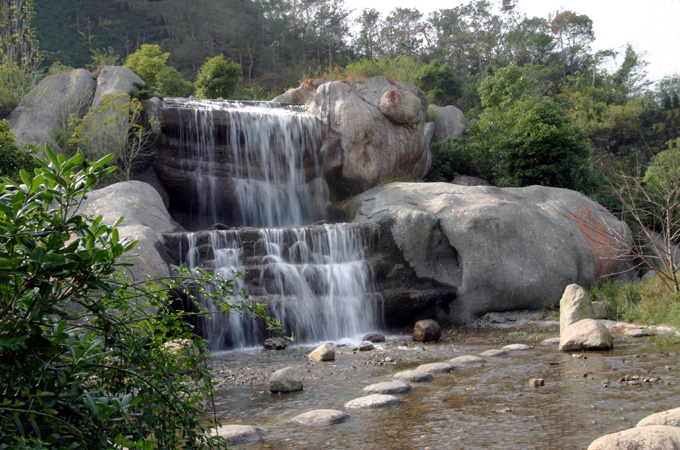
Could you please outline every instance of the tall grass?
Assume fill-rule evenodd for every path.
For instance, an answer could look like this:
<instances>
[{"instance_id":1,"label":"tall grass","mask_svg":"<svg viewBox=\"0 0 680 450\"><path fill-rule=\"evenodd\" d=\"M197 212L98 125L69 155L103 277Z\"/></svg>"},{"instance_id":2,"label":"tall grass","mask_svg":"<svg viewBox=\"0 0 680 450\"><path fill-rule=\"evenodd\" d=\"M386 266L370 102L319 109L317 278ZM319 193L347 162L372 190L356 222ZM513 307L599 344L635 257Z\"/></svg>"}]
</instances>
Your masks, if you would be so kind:
<instances>
[{"instance_id":1,"label":"tall grass","mask_svg":"<svg viewBox=\"0 0 680 450\"><path fill-rule=\"evenodd\" d=\"M604 301L608 308L610 319L646 325L666 325L680 328L680 294L670 291L657 276L643 281L634 283L615 281L606 283L600 286L594 286L588 289L592 301Z\"/></svg>"}]
</instances>

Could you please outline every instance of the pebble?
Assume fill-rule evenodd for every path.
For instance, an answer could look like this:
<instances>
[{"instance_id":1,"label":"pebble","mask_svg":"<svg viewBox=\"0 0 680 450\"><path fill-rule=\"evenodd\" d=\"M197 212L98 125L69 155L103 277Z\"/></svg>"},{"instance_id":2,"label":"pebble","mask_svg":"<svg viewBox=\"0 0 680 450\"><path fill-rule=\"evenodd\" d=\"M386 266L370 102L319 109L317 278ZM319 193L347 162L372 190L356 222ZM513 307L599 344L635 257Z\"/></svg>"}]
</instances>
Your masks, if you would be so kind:
<instances>
[{"instance_id":1,"label":"pebble","mask_svg":"<svg viewBox=\"0 0 680 450\"><path fill-rule=\"evenodd\" d=\"M540 378L536 378L538 379L530 379L529 381L529 385L535 388L539 387L540 386L544 386L545 384L545 383L544 379Z\"/></svg>"}]
</instances>

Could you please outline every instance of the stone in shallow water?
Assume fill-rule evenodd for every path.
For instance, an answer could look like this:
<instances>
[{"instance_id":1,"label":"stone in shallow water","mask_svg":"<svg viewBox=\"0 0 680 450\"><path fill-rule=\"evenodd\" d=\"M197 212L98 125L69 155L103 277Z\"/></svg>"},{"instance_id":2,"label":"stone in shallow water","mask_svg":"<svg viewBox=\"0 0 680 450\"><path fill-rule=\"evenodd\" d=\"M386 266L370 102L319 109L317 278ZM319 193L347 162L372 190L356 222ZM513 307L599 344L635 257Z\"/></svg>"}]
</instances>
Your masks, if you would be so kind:
<instances>
[{"instance_id":1,"label":"stone in shallow water","mask_svg":"<svg viewBox=\"0 0 680 450\"><path fill-rule=\"evenodd\" d=\"M349 419L350 415L342 411L327 409L320 409L307 412L296 416L291 419L290 422L297 423L302 425L319 426L327 426L343 422Z\"/></svg>"},{"instance_id":2,"label":"stone in shallow water","mask_svg":"<svg viewBox=\"0 0 680 450\"><path fill-rule=\"evenodd\" d=\"M430 342L439 340L441 336L441 328L435 320L429 319L419 321L415 324L412 337L414 341L419 342Z\"/></svg>"},{"instance_id":3,"label":"stone in shallow water","mask_svg":"<svg viewBox=\"0 0 680 450\"><path fill-rule=\"evenodd\" d=\"M278 338L267 338L263 343L263 345L264 349L269 350L284 350L286 347L285 343L282 343L282 340Z\"/></svg>"},{"instance_id":4,"label":"stone in shallow water","mask_svg":"<svg viewBox=\"0 0 680 450\"><path fill-rule=\"evenodd\" d=\"M333 345L329 343L327 343L318 347L314 350L308 355L308 359L312 361L331 361L335 360L335 349Z\"/></svg>"},{"instance_id":5,"label":"stone in shallow water","mask_svg":"<svg viewBox=\"0 0 680 450\"><path fill-rule=\"evenodd\" d=\"M400 380L411 382L423 382L432 381L434 378L430 373L418 370L407 370L394 374L394 378Z\"/></svg>"},{"instance_id":6,"label":"stone in shallow water","mask_svg":"<svg viewBox=\"0 0 680 450\"><path fill-rule=\"evenodd\" d=\"M477 356L471 355L462 355L464 356L459 356L448 361L455 367L474 366L478 366L487 363L487 360Z\"/></svg>"},{"instance_id":7,"label":"stone in shallow water","mask_svg":"<svg viewBox=\"0 0 680 450\"><path fill-rule=\"evenodd\" d=\"M485 357L492 357L490 358L496 357L500 357L509 355L509 353L507 350L499 349L493 349L480 353L480 356Z\"/></svg>"},{"instance_id":8,"label":"stone in shallow water","mask_svg":"<svg viewBox=\"0 0 680 450\"><path fill-rule=\"evenodd\" d=\"M584 319L568 326L561 335L559 350L564 352L586 350L606 350L613 348L613 340L611 335L605 326L593 319Z\"/></svg>"},{"instance_id":9,"label":"stone in shallow water","mask_svg":"<svg viewBox=\"0 0 680 450\"><path fill-rule=\"evenodd\" d=\"M392 406L398 404L399 400L396 396L381 394L373 394L366 396L357 398L345 403L344 407L349 409L372 408L378 408Z\"/></svg>"},{"instance_id":10,"label":"stone in shallow water","mask_svg":"<svg viewBox=\"0 0 680 450\"><path fill-rule=\"evenodd\" d=\"M524 351L529 350L533 347L523 344L511 344L503 347L501 348L508 351Z\"/></svg>"},{"instance_id":11,"label":"stone in shallow water","mask_svg":"<svg viewBox=\"0 0 680 450\"><path fill-rule=\"evenodd\" d=\"M454 371L456 367L450 363L444 362L435 362L437 363L432 363L420 365L416 370L424 371L428 373L445 373L449 372Z\"/></svg>"},{"instance_id":12,"label":"stone in shallow water","mask_svg":"<svg viewBox=\"0 0 680 450\"><path fill-rule=\"evenodd\" d=\"M275 372L270 376L269 383L269 390L273 393L284 393L298 391L303 389L302 379L298 371L290 367L286 367Z\"/></svg>"},{"instance_id":13,"label":"stone in shallow water","mask_svg":"<svg viewBox=\"0 0 680 450\"><path fill-rule=\"evenodd\" d=\"M375 333L371 333L366 335L362 338L362 341L367 341L375 343L382 342L386 341L385 340L385 336L381 334Z\"/></svg>"},{"instance_id":14,"label":"stone in shallow water","mask_svg":"<svg viewBox=\"0 0 680 450\"><path fill-rule=\"evenodd\" d=\"M542 341L540 342L542 343L539 344L548 346L559 345L560 339L559 337L552 337L554 338L549 338Z\"/></svg>"},{"instance_id":15,"label":"stone in shallow water","mask_svg":"<svg viewBox=\"0 0 680 450\"><path fill-rule=\"evenodd\" d=\"M396 394L407 393L413 390L409 384L402 381L392 381L390 382L384 382L370 385L363 388L361 392L365 394Z\"/></svg>"},{"instance_id":16,"label":"stone in shallow water","mask_svg":"<svg viewBox=\"0 0 680 450\"><path fill-rule=\"evenodd\" d=\"M371 351L375 349L375 347L372 342L368 341L365 341L360 344L359 349L361 351Z\"/></svg>"},{"instance_id":17,"label":"stone in shallow water","mask_svg":"<svg viewBox=\"0 0 680 450\"><path fill-rule=\"evenodd\" d=\"M225 425L215 429L216 435L227 439L230 445L245 443L258 442L262 440L265 433L262 429L246 425Z\"/></svg>"},{"instance_id":18,"label":"stone in shallow water","mask_svg":"<svg viewBox=\"0 0 680 450\"><path fill-rule=\"evenodd\" d=\"M643 337L653 336L654 334L655 333L651 330L646 328L640 328L636 329L632 329L625 332L624 335L626 337L638 338Z\"/></svg>"}]
</instances>

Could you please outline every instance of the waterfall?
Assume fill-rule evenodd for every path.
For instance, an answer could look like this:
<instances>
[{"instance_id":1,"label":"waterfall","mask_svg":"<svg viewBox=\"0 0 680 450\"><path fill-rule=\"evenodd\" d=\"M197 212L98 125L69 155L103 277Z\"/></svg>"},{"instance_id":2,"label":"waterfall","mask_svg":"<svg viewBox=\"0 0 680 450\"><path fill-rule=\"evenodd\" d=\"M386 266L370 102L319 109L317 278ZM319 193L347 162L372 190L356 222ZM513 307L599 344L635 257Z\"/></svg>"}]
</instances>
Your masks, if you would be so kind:
<instances>
[{"instance_id":1,"label":"waterfall","mask_svg":"<svg viewBox=\"0 0 680 450\"><path fill-rule=\"evenodd\" d=\"M356 339L379 326L379 315L371 270L364 251L376 229L350 224L305 225L327 218L328 192L321 168L321 131L319 121L298 107L279 107L270 103L244 103L188 99L165 99L164 109L167 115L175 117L179 123L179 131L168 133L183 156L178 165L189 174L191 194L188 207L192 229L212 228L208 231L185 233L181 239L179 261L191 268L204 268L231 279L236 272L247 274L235 280L235 291L246 288L252 301L267 304L268 313L283 323L286 331L302 341ZM202 321L199 327L208 340L211 349L259 345L267 335L257 323L236 313L222 313L204 299L202 306L213 314L211 320Z\"/></svg>"},{"instance_id":2,"label":"waterfall","mask_svg":"<svg viewBox=\"0 0 680 450\"><path fill-rule=\"evenodd\" d=\"M178 144L183 154L182 164L184 169L191 174L192 184L186 187L193 190L190 223L200 229L224 220L231 226L241 225L263 227L294 225L313 222L323 218L328 196L326 184L323 180L318 154L322 141L320 124L316 118L308 114L300 107L279 107L269 102L249 103L209 100L169 98L162 103L164 110L179 115L179 129Z\"/></svg>"}]
</instances>

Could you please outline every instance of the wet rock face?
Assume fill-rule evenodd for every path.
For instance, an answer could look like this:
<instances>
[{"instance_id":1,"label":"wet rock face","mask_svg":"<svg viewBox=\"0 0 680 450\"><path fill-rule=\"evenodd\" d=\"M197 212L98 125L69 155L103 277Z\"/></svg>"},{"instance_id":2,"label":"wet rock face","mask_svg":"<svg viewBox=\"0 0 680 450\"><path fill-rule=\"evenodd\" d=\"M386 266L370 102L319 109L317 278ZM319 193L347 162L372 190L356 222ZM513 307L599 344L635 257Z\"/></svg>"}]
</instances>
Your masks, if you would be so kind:
<instances>
[{"instance_id":1,"label":"wet rock face","mask_svg":"<svg viewBox=\"0 0 680 450\"><path fill-rule=\"evenodd\" d=\"M623 236L629 235L628 227L598 204L575 191L537 186L518 188L500 188L480 186L461 186L444 183L393 183L374 188L355 197L347 206L348 213L355 223L373 222L380 224L403 258L403 267L413 271L420 280L429 280L458 290L455 294L437 305L432 317L443 323L465 324L488 312L540 308L557 305L566 286L573 283L585 285L621 273L626 264L618 258L621 249L608 230L615 230ZM398 275L400 267L394 265L394 270Z\"/></svg>"}]
</instances>

